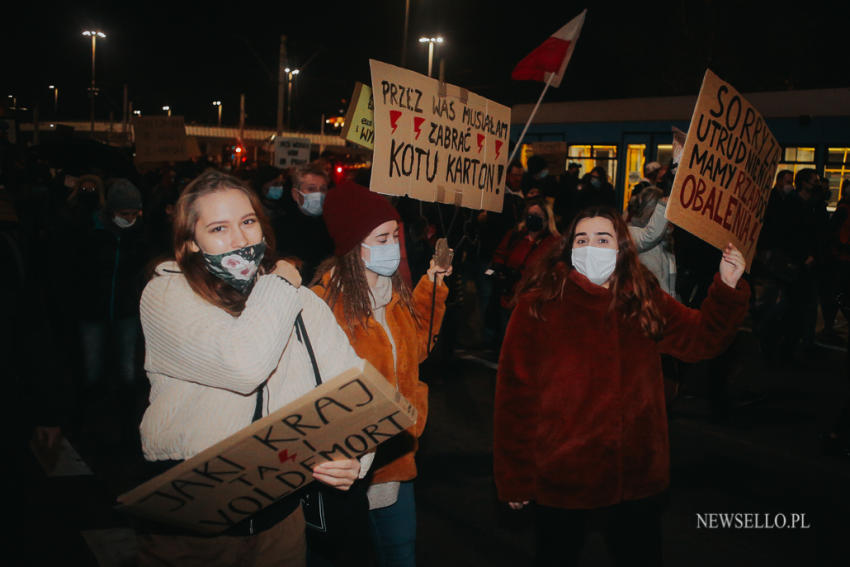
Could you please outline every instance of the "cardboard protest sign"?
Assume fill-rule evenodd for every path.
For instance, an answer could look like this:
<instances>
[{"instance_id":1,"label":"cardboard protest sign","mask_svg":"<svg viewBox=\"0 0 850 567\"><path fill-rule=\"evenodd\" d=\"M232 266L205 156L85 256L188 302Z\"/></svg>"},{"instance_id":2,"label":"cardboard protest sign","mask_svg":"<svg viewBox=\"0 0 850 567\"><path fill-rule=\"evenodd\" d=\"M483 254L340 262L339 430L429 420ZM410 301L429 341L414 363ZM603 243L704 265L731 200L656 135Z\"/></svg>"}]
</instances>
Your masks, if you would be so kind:
<instances>
[{"instance_id":1,"label":"cardboard protest sign","mask_svg":"<svg viewBox=\"0 0 850 567\"><path fill-rule=\"evenodd\" d=\"M781 148L759 113L737 90L707 69L687 135L665 215L670 221L722 250L730 241L743 253L749 267L752 262L772 182L781 154Z\"/></svg>"},{"instance_id":2,"label":"cardboard protest sign","mask_svg":"<svg viewBox=\"0 0 850 567\"><path fill-rule=\"evenodd\" d=\"M375 143L370 190L383 194L404 195L427 202L452 203L474 209L502 211L509 139L510 109L459 87L438 81L414 72L370 59L374 105Z\"/></svg>"},{"instance_id":3,"label":"cardboard protest sign","mask_svg":"<svg viewBox=\"0 0 850 567\"><path fill-rule=\"evenodd\" d=\"M357 81L344 120L344 124L341 135L346 140L371 150L374 146L374 107L371 87Z\"/></svg>"},{"instance_id":4,"label":"cardboard protest sign","mask_svg":"<svg viewBox=\"0 0 850 567\"><path fill-rule=\"evenodd\" d=\"M311 143L310 138L288 137L286 138L276 138L274 146L275 166L283 168L307 164L310 160Z\"/></svg>"},{"instance_id":5,"label":"cardboard protest sign","mask_svg":"<svg viewBox=\"0 0 850 567\"><path fill-rule=\"evenodd\" d=\"M133 122L135 145L135 164L160 162L181 161L188 159L186 143L186 135L183 117L179 116L170 117L165 116L157 117L134 117Z\"/></svg>"},{"instance_id":6,"label":"cardboard protest sign","mask_svg":"<svg viewBox=\"0 0 850 567\"><path fill-rule=\"evenodd\" d=\"M201 533L215 534L223 531L311 482L311 467L326 461L360 456L414 424L417 418L416 409L367 361L363 370L352 369L321 385L302 397L118 498L122 509L139 516Z\"/></svg>"}]
</instances>

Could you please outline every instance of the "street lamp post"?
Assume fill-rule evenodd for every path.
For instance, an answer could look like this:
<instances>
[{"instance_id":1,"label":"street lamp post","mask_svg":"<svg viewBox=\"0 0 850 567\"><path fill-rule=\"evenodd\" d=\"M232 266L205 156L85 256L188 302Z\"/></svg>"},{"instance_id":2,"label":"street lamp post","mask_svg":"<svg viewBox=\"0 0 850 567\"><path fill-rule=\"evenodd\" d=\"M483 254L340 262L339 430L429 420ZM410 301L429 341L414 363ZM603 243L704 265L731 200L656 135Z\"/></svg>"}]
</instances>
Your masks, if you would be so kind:
<instances>
[{"instance_id":1,"label":"street lamp post","mask_svg":"<svg viewBox=\"0 0 850 567\"><path fill-rule=\"evenodd\" d=\"M90 105L91 131L93 136L95 129L95 97L97 93L95 78L96 43L98 38L105 39L107 34L97 30L87 30L82 32L82 35L91 38L91 79L90 96L91 100Z\"/></svg>"},{"instance_id":2,"label":"street lamp post","mask_svg":"<svg viewBox=\"0 0 850 567\"><path fill-rule=\"evenodd\" d=\"M218 127L221 127L222 108L222 104L220 100L212 101L212 105L217 107L217 119Z\"/></svg>"},{"instance_id":3,"label":"street lamp post","mask_svg":"<svg viewBox=\"0 0 850 567\"><path fill-rule=\"evenodd\" d=\"M432 75L433 61L434 48L435 44L442 44L444 40L440 35L436 37L419 37L419 43L428 43L428 76L431 77Z\"/></svg>"},{"instance_id":4,"label":"street lamp post","mask_svg":"<svg viewBox=\"0 0 850 567\"><path fill-rule=\"evenodd\" d=\"M291 131L292 105L292 89L293 77L300 73L299 69L292 69L288 67L283 70L287 75L287 129Z\"/></svg>"},{"instance_id":5,"label":"street lamp post","mask_svg":"<svg viewBox=\"0 0 850 567\"><path fill-rule=\"evenodd\" d=\"M54 110L54 118L55 118L58 111L58 98L59 88L54 85L49 85L49 89L53 91L54 105L53 104Z\"/></svg>"},{"instance_id":6,"label":"street lamp post","mask_svg":"<svg viewBox=\"0 0 850 567\"><path fill-rule=\"evenodd\" d=\"M169 116L170 118L171 114L171 110L170 106L166 105L167 106L163 106L161 110L166 111L168 117Z\"/></svg>"}]
</instances>

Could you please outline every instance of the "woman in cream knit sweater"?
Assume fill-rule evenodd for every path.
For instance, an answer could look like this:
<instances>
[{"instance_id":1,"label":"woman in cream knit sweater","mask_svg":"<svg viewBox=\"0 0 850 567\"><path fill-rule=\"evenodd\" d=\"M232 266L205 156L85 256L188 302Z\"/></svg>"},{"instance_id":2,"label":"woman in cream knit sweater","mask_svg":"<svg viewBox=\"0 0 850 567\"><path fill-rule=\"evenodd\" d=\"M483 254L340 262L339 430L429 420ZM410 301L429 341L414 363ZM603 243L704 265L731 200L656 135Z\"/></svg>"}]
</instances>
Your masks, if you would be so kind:
<instances>
[{"instance_id":1,"label":"woman in cream knit sweater","mask_svg":"<svg viewBox=\"0 0 850 567\"><path fill-rule=\"evenodd\" d=\"M151 385L150 402L140 426L144 456L161 470L187 459L309 391L316 385L308 350L293 333L299 313L309 334L321 374L329 378L361 363L327 305L309 290L300 286L300 277L294 267L273 257L274 237L256 196L236 178L209 170L188 185L178 201L174 228L176 261L159 264L141 299L141 316L146 346L145 366ZM181 565L225 565L229 564L296 565L305 563L304 519L297 499L286 498L218 537L196 537L147 529L139 534L140 565L170 564L179 559ZM360 464L356 459L323 463L314 467L314 479L346 491L360 474Z\"/></svg>"}]
</instances>

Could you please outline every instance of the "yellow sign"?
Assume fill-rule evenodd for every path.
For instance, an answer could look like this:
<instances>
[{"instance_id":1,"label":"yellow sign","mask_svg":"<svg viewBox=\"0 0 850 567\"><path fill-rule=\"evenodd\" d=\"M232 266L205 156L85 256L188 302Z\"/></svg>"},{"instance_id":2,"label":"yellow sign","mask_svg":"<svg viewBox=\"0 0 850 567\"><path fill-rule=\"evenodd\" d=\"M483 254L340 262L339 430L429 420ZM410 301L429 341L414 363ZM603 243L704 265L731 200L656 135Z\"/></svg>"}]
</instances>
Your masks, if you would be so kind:
<instances>
[{"instance_id":1,"label":"yellow sign","mask_svg":"<svg viewBox=\"0 0 850 567\"><path fill-rule=\"evenodd\" d=\"M342 137L346 140L371 150L374 146L374 111L372 95L372 91L370 87L357 81L345 118L342 133Z\"/></svg>"}]
</instances>

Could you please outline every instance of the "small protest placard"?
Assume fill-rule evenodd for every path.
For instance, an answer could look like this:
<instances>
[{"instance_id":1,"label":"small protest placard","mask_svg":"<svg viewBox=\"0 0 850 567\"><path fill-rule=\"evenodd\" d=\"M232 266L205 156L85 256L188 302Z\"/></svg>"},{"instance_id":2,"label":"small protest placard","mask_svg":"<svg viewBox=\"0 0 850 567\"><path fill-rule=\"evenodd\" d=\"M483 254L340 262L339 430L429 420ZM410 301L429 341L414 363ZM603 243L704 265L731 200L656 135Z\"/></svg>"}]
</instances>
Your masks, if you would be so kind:
<instances>
[{"instance_id":1,"label":"small protest placard","mask_svg":"<svg viewBox=\"0 0 850 567\"><path fill-rule=\"evenodd\" d=\"M759 112L732 86L707 69L685 142L666 212L670 221L722 250L730 241L744 254L748 268L752 262L773 178L781 156L781 148Z\"/></svg>"},{"instance_id":2,"label":"small protest placard","mask_svg":"<svg viewBox=\"0 0 850 567\"><path fill-rule=\"evenodd\" d=\"M200 533L214 534L223 531L311 482L313 466L326 461L357 457L373 450L381 443L402 432L416 422L416 409L375 369L366 361L363 371L352 369L321 385L300 398L118 498L121 508L133 514Z\"/></svg>"},{"instance_id":3,"label":"small protest placard","mask_svg":"<svg viewBox=\"0 0 850 567\"><path fill-rule=\"evenodd\" d=\"M290 137L285 138L276 138L274 146L275 166L281 168L303 165L309 163L310 159L311 143L310 138Z\"/></svg>"},{"instance_id":4,"label":"small protest placard","mask_svg":"<svg viewBox=\"0 0 850 567\"><path fill-rule=\"evenodd\" d=\"M135 163L177 162L188 159L184 121L183 116L160 116L158 117L134 117L133 122L135 145Z\"/></svg>"},{"instance_id":5,"label":"small protest placard","mask_svg":"<svg viewBox=\"0 0 850 567\"><path fill-rule=\"evenodd\" d=\"M357 81L345 117L341 135L346 140L371 150L374 146L374 107L371 87Z\"/></svg>"},{"instance_id":6,"label":"small protest placard","mask_svg":"<svg viewBox=\"0 0 850 567\"><path fill-rule=\"evenodd\" d=\"M380 194L405 195L427 202L452 203L474 209L501 211L504 194L510 124L510 109L462 88L439 81L411 71L370 59L374 105L375 144L370 189Z\"/></svg>"}]
</instances>

